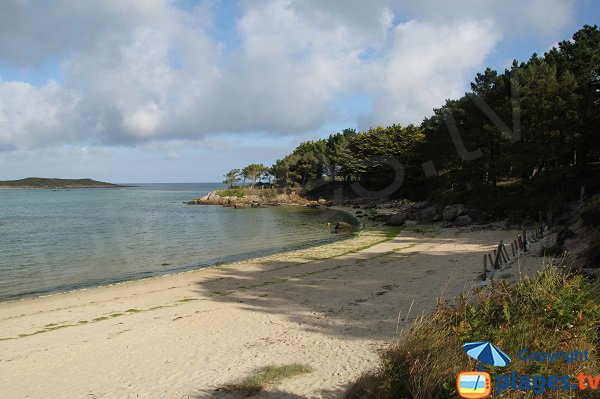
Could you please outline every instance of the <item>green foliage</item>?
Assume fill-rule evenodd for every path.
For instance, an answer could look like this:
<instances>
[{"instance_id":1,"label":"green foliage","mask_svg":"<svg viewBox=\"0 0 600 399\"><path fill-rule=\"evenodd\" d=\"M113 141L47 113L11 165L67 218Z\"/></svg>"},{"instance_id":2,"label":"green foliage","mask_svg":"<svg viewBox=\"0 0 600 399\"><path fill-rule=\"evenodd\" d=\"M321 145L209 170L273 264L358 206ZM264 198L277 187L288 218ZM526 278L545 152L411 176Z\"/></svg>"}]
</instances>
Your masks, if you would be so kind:
<instances>
[{"instance_id":1,"label":"green foliage","mask_svg":"<svg viewBox=\"0 0 600 399\"><path fill-rule=\"evenodd\" d=\"M228 185L231 189L236 183L238 183L242 173L240 169L232 169L224 175L225 179L224 178L223 183Z\"/></svg>"},{"instance_id":2,"label":"green foliage","mask_svg":"<svg viewBox=\"0 0 600 399\"><path fill-rule=\"evenodd\" d=\"M500 372L504 375L514 371L519 375L537 374L548 375L576 375L581 371L598 369L599 361L592 356L589 362L573 362L537 363L522 361L517 358L517 352L523 348L533 351L594 351L599 337L596 324L600 318L600 307L597 296L597 288L580 275L568 275L552 267L540 273L533 279L526 279L519 283L507 284L502 282L476 293L474 297L463 297L455 307L441 303L430 317L418 320L392 347L382 353L380 370L369 377L362 377L349 392L346 399L437 398L458 398L454 388L454 382L458 371L474 370L477 364L462 351L462 343L485 340L493 342L503 349L514 360ZM505 391L503 398L522 398L525 392ZM549 398L561 398L562 393L558 391L544 394ZM594 397L592 392L582 392L583 397ZM489 368L491 372L500 371Z\"/></svg>"},{"instance_id":3,"label":"green foliage","mask_svg":"<svg viewBox=\"0 0 600 399\"><path fill-rule=\"evenodd\" d=\"M245 182L249 178L251 181L251 187L253 187L258 179L269 171L269 168L262 164L250 164L242 169L241 172Z\"/></svg>"},{"instance_id":4,"label":"green foliage","mask_svg":"<svg viewBox=\"0 0 600 399\"><path fill-rule=\"evenodd\" d=\"M216 194L222 197L243 197L249 195L258 195L264 197L271 197L269 198L276 197L277 193L275 189L243 188L236 188L221 190L217 190Z\"/></svg>"},{"instance_id":5,"label":"green foliage","mask_svg":"<svg viewBox=\"0 0 600 399\"><path fill-rule=\"evenodd\" d=\"M289 154L278 160L268 171L279 188L297 187L331 193L335 191L322 189L328 183L334 188L351 187L357 182L366 189L379 190L390 186L397 174L390 160L401 164L404 174L403 185L392 195L410 198L444 197L444 202L450 202L450 196L501 217L506 209L537 219L538 212L561 212L564 202L579 194L581 184L591 191L599 189L600 136L597 131L600 121L600 31L597 26L585 26L573 35L572 40L562 42L542 56L535 54L526 62L515 62L502 73L488 68L475 76L470 92L458 99L448 100L419 126L378 126L362 132L349 129L334 133L325 139L303 142ZM263 165L251 164L241 171L244 180L251 180L252 187L260 175L267 172ZM427 161L433 161L438 175L424 178L422 164ZM449 126L456 127L460 138L451 138ZM235 169L226 175L226 183L230 184L235 175ZM456 150L462 146L466 152Z\"/></svg>"}]
</instances>

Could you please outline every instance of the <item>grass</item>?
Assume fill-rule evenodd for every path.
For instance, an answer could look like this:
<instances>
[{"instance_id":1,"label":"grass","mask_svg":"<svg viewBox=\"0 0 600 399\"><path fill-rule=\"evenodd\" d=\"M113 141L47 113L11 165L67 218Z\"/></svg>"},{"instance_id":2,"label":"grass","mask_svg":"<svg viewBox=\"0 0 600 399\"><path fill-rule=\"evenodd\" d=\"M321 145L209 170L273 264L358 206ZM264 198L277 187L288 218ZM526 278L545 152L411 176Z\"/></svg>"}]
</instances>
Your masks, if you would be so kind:
<instances>
[{"instance_id":1,"label":"grass","mask_svg":"<svg viewBox=\"0 0 600 399\"><path fill-rule=\"evenodd\" d=\"M582 275L568 274L555 267L549 267L532 279L526 278L518 283L507 284L502 282L462 297L455 306L450 306L440 302L431 316L418 319L399 339L382 352L380 365L378 369L359 378L346 394L346 399L416 399L457 398L455 380L458 372L476 370L477 364L463 352L462 345L466 342L479 341L491 341L504 350L513 360L506 368L486 367L493 379L496 374L507 375L514 371L519 375L570 375L574 379L582 370L589 374L596 374L600 367L597 355L599 338L598 325L600 318L597 285L586 280ZM522 361L518 359L517 354L521 348L541 352L566 351L591 351L590 361L567 364L563 362L546 363ZM502 397L511 399L541 397L531 391L515 391L510 389L503 392ZM544 398L564 398L566 393L559 391L545 391ZM581 398L597 397L597 391L578 391Z\"/></svg>"},{"instance_id":2,"label":"grass","mask_svg":"<svg viewBox=\"0 0 600 399\"><path fill-rule=\"evenodd\" d=\"M271 365L254 370L250 375L239 381L225 386L225 390L238 393L241 397L246 398L254 395L264 390L268 387L279 383L286 378L290 378L295 376L312 372L312 368L308 365L295 363L290 364L276 365Z\"/></svg>"}]
</instances>

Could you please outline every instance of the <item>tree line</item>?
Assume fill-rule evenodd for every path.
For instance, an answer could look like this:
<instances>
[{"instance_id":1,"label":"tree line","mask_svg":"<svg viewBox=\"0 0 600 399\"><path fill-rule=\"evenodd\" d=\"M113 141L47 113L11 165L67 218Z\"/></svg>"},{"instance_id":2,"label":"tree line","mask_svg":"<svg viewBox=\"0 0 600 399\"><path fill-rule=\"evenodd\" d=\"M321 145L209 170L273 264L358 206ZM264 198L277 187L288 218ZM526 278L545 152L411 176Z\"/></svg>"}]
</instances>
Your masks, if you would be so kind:
<instances>
[{"instance_id":1,"label":"tree line","mask_svg":"<svg viewBox=\"0 0 600 399\"><path fill-rule=\"evenodd\" d=\"M347 129L320 140L303 142L291 153L278 160L270 168L257 163L227 173L225 183L232 185L243 179L253 184L264 179L280 188L300 187L310 190L329 184L340 185L358 183L363 187L375 190L393 184L399 172L403 173L403 185L393 193L398 196L409 196L417 192L425 196L450 190L457 192L498 192L503 186L518 187L521 195L537 189L535 182L550 176L559 180L547 184L554 190L575 175L585 179L596 166L600 158L600 35L599 27L586 25L572 36L572 40L563 41L542 56L534 53L527 62L515 62L501 73L488 68L475 76L469 92L459 99L449 99L419 125L375 127L363 132ZM600 180L595 173L589 179Z\"/></svg>"}]
</instances>

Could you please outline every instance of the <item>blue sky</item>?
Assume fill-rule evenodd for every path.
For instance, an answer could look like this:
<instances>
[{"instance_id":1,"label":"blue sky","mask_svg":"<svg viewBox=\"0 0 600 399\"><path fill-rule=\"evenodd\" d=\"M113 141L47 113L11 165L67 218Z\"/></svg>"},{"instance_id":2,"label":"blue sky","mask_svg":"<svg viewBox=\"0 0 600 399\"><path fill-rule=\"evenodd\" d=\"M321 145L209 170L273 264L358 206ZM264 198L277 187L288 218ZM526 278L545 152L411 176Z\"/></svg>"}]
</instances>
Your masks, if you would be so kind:
<instances>
[{"instance_id":1,"label":"blue sky","mask_svg":"<svg viewBox=\"0 0 600 399\"><path fill-rule=\"evenodd\" d=\"M59 177L87 177L116 182L192 182L220 180L225 171L253 162L271 164L302 141L322 137L347 127L362 129L377 125L418 123L447 98L460 97L475 74L488 66L502 70L514 59L526 60L532 52L543 53L585 24L598 24L600 8L593 0L458 1L332 0L178 1L144 0L93 2L7 0L0 5L0 179L15 179L30 176Z\"/></svg>"}]
</instances>

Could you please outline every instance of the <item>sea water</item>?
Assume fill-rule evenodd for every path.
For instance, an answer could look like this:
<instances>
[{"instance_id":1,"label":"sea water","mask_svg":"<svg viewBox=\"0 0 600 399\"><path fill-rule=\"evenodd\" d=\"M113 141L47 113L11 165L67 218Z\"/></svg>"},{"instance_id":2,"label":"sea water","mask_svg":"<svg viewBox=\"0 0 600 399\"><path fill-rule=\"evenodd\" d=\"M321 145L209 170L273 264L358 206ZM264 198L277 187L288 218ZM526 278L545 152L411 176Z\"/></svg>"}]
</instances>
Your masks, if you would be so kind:
<instances>
[{"instance_id":1,"label":"sea water","mask_svg":"<svg viewBox=\"0 0 600 399\"><path fill-rule=\"evenodd\" d=\"M78 189L64 190L28 189L0 190L0 300L4 300L87 287L205 267L220 262L234 261L337 239L326 223L342 220L353 222L347 214L327 209L311 209L296 207L280 207L237 209L214 206L187 205L183 203L223 186L217 184L204 183L200 184L149 184L116 189Z\"/></svg>"}]
</instances>

